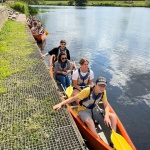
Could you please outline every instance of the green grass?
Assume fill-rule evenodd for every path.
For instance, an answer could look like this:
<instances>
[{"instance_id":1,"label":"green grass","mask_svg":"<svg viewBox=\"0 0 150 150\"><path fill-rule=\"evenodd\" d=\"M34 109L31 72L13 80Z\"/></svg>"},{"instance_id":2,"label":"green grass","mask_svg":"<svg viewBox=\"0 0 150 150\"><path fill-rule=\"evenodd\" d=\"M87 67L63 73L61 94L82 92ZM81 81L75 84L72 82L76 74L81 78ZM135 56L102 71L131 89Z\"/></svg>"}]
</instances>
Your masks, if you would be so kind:
<instances>
[{"instance_id":1,"label":"green grass","mask_svg":"<svg viewBox=\"0 0 150 150\"><path fill-rule=\"evenodd\" d=\"M46 1L46 5L59 5L62 6L60 5L67 6L68 6L68 2L70 1Z\"/></svg>"},{"instance_id":2,"label":"green grass","mask_svg":"<svg viewBox=\"0 0 150 150\"><path fill-rule=\"evenodd\" d=\"M127 2L123 1L113 1L109 0L111 1L100 0L102 1L98 0L96 1L88 1L87 6L115 6L130 7L146 7L145 1L136 1L130 2L132 1L125 1ZM70 1L45 1L47 5L59 5L68 6L68 2Z\"/></svg>"},{"instance_id":3,"label":"green grass","mask_svg":"<svg viewBox=\"0 0 150 150\"><path fill-rule=\"evenodd\" d=\"M32 51L31 45L27 40L28 37L27 32L24 25L13 21L7 21L0 32L0 72L0 93L2 93L6 90L2 87L2 81L6 78L15 73L20 72L27 68L27 66L26 64L33 61L34 60L28 59L23 59L24 57L29 55Z\"/></svg>"},{"instance_id":4,"label":"green grass","mask_svg":"<svg viewBox=\"0 0 150 150\"><path fill-rule=\"evenodd\" d=\"M136 7L134 6L139 7L145 7L146 5L145 6L145 1L137 1L131 2L117 1L89 1L88 4L90 6L115 6L130 7Z\"/></svg>"},{"instance_id":5,"label":"green grass","mask_svg":"<svg viewBox=\"0 0 150 150\"><path fill-rule=\"evenodd\" d=\"M129 7L147 7L147 3L146 5L145 1L132 1L134 2L130 1L125 1L127 2L123 1L120 1L116 0L118 1L113 0L115 1L109 0L108 1L102 0L98 0L96 1L88 1L87 6L114 6ZM45 5L55 5L64 6L68 6L68 2L70 1L61 0L63 1L55 1L51 0L49 1L45 1Z\"/></svg>"},{"instance_id":6,"label":"green grass","mask_svg":"<svg viewBox=\"0 0 150 150\"><path fill-rule=\"evenodd\" d=\"M34 74L33 67L40 62L37 58L30 57L30 54L35 54L35 43L30 42L29 34L26 29L24 24L21 24L14 21L8 20L0 32L0 95L1 99L0 112L2 114L2 118L1 122L3 125L0 132L0 148L5 149L22 150L35 149L36 146L42 146L43 150L45 143L49 143L49 139L53 130L55 129L55 125L51 126L51 119L57 112L52 109L53 102L52 104L53 97L49 98L41 99L41 98L45 93L45 88L41 87L39 77L43 79L45 78L44 74L39 74L41 73ZM37 89L43 88L40 92L40 97L36 92L35 94L33 87ZM3 88L3 82L6 81L9 87ZM32 91L34 93L29 95L28 90ZM17 79L12 78L18 76L20 77ZM54 102L58 103L59 99ZM23 89L28 89L27 91ZM2 93L6 93L7 97L6 95ZM32 145L34 148L31 148Z\"/></svg>"}]
</instances>

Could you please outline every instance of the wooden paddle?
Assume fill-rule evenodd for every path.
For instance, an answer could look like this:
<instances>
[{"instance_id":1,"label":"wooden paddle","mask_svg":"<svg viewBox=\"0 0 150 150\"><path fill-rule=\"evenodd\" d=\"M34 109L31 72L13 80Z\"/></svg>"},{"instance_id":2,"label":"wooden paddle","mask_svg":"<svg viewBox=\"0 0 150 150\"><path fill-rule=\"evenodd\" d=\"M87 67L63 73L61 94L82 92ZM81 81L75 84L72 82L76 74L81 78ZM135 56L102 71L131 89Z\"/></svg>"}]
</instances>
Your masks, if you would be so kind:
<instances>
[{"instance_id":1,"label":"wooden paddle","mask_svg":"<svg viewBox=\"0 0 150 150\"><path fill-rule=\"evenodd\" d=\"M132 150L131 146L130 146L126 140L123 138L125 137L123 137L119 134L114 131L110 125L109 126L109 127L111 130L112 131L111 136L111 141L112 141L114 145L116 150ZM104 119L104 113L102 109L97 105L98 109L99 109L101 114L103 117Z\"/></svg>"}]
</instances>

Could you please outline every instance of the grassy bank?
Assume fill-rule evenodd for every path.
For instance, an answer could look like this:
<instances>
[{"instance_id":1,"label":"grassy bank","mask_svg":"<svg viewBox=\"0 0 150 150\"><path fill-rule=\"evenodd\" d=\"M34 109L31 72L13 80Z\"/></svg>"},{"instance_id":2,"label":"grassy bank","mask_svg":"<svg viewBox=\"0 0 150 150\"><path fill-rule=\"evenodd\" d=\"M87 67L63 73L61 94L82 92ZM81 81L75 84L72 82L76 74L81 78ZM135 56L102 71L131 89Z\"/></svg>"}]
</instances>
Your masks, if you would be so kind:
<instances>
[{"instance_id":1,"label":"grassy bank","mask_svg":"<svg viewBox=\"0 0 150 150\"><path fill-rule=\"evenodd\" d=\"M103 1L88 1L87 6L114 6L119 7L117 6L124 7L147 7L147 3L146 5L145 1L125 1L127 2L123 1L114 1L116 0L112 1L107 1L101 0ZM66 1L65 0L61 1L45 1L45 4L40 3L42 4L40 5L46 5L44 4L49 5L55 5L62 6L66 6L70 5L67 3L70 1ZM75 5L74 2L73 5Z\"/></svg>"},{"instance_id":2,"label":"grassy bank","mask_svg":"<svg viewBox=\"0 0 150 150\"><path fill-rule=\"evenodd\" d=\"M52 106L61 101L55 84L49 73L49 70L46 65L43 59L41 59L41 54L37 46L35 41L32 36L28 27L23 24L18 23L14 21L7 21L0 32L0 99L1 128L0 135L0 150L51 150L62 149L62 144L66 150L71 145L72 149L74 149L78 146L82 139L76 134L77 130L69 118L70 114L66 110L54 111L52 108ZM59 142L61 141L65 143Z\"/></svg>"},{"instance_id":3,"label":"grassy bank","mask_svg":"<svg viewBox=\"0 0 150 150\"><path fill-rule=\"evenodd\" d=\"M123 1L88 1L87 6L114 6L129 7L146 7L145 1L132 1L134 2L130 1L125 1L127 2ZM70 1L45 1L47 5L59 5L68 6L68 2Z\"/></svg>"},{"instance_id":4,"label":"grassy bank","mask_svg":"<svg viewBox=\"0 0 150 150\"><path fill-rule=\"evenodd\" d=\"M13 21L7 21L4 26L0 32L0 72L0 93L6 92L2 85L1 81L2 81L9 76L18 72L20 72L28 67L26 64L30 61L29 59L22 59L22 57L24 57L32 52L32 49L30 48L31 44L27 41L27 33L25 29L24 25L18 23ZM32 62L34 60L32 59L31 59ZM14 27L15 25L15 29Z\"/></svg>"},{"instance_id":5,"label":"grassy bank","mask_svg":"<svg viewBox=\"0 0 150 150\"><path fill-rule=\"evenodd\" d=\"M52 107L50 92L53 91L53 88L50 89L50 83L52 87L52 85L49 74L46 72L43 61L41 58L34 41L30 36L27 29L24 24L22 24L12 21L7 21L4 26L0 32L0 84L0 100L1 104L0 108L1 118L0 144L0 149L26 150L37 149L48 149L45 145L49 143L50 134L53 126L51 126L51 121L53 110L50 110ZM47 92L49 92L47 98L46 96ZM54 97L53 100L58 101Z\"/></svg>"}]
</instances>

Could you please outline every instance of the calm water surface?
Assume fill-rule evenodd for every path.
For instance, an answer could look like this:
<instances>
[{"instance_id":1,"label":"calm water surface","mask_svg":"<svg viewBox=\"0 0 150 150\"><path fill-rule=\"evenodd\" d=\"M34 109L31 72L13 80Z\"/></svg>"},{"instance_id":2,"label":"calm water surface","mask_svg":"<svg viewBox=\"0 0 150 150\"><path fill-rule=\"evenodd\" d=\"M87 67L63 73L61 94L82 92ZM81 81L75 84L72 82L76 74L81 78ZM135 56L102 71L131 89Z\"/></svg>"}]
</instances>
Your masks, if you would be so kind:
<instances>
[{"instance_id":1,"label":"calm water surface","mask_svg":"<svg viewBox=\"0 0 150 150\"><path fill-rule=\"evenodd\" d=\"M70 51L72 60L76 60L76 65L81 57L86 57L90 62L90 66L95 74L95 80L99 75L104 76L108 79L107 93L109 102L114 108L132 140L138 150L150 150L150 43L150 9L146 8L133 8L111 7L75 7L53 6L40 6L39 9L48 11L47 12L38 14L37 17L43 24L44 28L50 32L50 33L47 37L46 45L42 53L45 53L54 47L58 46L61 39L65 39L67 42L67 46ZM49 57L45 57L45 61L49 64Z\"/></svg>"}]
</instances>

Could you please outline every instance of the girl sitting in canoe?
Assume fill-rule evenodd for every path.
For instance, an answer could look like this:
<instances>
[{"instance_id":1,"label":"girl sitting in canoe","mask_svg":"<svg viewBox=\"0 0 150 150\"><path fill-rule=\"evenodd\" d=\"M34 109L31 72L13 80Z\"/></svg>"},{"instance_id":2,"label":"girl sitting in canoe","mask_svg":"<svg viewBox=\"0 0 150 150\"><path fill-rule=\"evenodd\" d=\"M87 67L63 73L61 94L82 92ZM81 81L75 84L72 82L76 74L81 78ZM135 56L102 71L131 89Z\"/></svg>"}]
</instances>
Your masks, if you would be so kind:
<instances>
[{"instance_id":1,"label":"girl sitting in canoe","mask_svg":"<svg viewBox=\"0 0 150 150\"><path fill-rule=\"evenodd\" d=\"M58 80L63 85L64 89L65 89L71 85L70 74L72 70L71 71L71 66L70 62L67 58L67 54L65 53L61 53L58 55L58 59L55 63L54 72L56 80Z\"/></svg>"}]
</instances>

